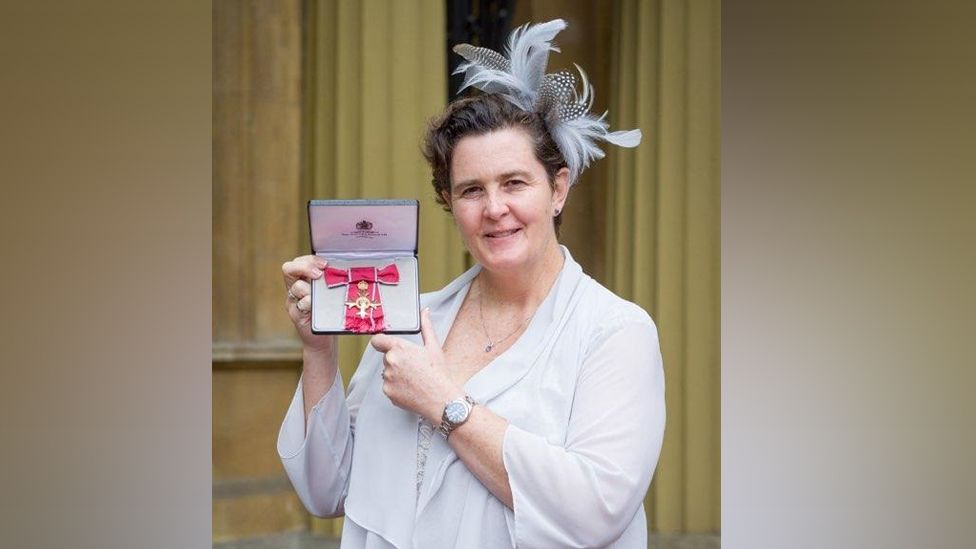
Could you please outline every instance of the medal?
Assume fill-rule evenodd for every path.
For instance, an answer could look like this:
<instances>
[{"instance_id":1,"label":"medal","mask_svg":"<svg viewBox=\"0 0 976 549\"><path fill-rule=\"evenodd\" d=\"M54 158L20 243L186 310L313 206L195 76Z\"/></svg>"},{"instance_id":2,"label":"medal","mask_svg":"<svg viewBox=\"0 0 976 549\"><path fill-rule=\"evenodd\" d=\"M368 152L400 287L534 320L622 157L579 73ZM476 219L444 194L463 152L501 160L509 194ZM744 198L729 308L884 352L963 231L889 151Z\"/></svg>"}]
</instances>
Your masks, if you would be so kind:
<instances>
[{"instance_id":1,"label":"medal","mask_svg":"<svg viewBox=\"0 0 976 549\"><path fill-rule=\"evenodd\" d=\"M379 284L396 285L399 281L399 273L394 263L382 268L372 267L352 267L347 270L327 267L325 274L327 288L348 286L345 304L345 323L344 328L348 331L358 333L377 333L386 329L382 304L379 295Z\"/></svg>"},{"instance_id":2,"label":"medal","mask_svg":"<svg viewBox=\"0 0 976 549\"><path fill-rule=\"evenodd\" d=\"M358 295L356 301L349 301L345 302L346 308L356 308L359 310L357 314L359 318L366 319L368 312L382 305L379 301L373 303L367 295L369 288L369 283L365 281L360 281L357 285Z\"/></svg>"}]
</instances>

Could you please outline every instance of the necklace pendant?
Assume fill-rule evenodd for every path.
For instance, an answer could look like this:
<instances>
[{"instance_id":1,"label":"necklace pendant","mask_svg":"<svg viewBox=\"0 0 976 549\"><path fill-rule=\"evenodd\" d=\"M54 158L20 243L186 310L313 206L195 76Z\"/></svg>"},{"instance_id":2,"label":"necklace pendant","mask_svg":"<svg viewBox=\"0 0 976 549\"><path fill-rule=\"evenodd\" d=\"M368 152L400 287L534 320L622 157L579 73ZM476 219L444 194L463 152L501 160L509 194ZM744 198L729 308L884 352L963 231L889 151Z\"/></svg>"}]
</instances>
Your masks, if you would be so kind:
<instances>
[{"instance_id":1,"label":"necklace pendant","mask_svg":"<svg viewBox=\"0 0 976 549\"><path fill-rule=\"evenodd\" d=\"M493 347L493 343L488 343L485 348L485 352L488 353L490 353Z\"/></svg>"}]
</instances>

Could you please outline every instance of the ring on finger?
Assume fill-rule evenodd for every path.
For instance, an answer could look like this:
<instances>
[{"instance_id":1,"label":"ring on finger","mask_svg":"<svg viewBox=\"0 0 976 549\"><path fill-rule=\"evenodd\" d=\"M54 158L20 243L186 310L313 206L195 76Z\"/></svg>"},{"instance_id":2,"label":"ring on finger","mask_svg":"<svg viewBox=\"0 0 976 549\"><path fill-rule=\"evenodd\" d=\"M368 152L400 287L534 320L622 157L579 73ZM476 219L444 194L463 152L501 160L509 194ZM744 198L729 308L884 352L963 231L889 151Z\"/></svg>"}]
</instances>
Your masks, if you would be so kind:
<instances>
[{"instance_id":1,"label":"ring on finger","mask_svg":"<svg viewBox=\"0 0 976 549\"><path fill-rule=\"evenodd\" d=\"M296 301L295 304L296 309L300 312L300 313L305 314L307 311L301 307L301 305L299 301Z\"/></svg>"},{"instance_id":2,"label":"ring on finger","mask_svg":"<svg viewBox=\"0 0 976 549\"><path fill-rule=\"evenodd\" d=\"M291 289L289 289L287 293L289 299L297 303L300 299L293 293Z\"/></svg>"}]
</instances>

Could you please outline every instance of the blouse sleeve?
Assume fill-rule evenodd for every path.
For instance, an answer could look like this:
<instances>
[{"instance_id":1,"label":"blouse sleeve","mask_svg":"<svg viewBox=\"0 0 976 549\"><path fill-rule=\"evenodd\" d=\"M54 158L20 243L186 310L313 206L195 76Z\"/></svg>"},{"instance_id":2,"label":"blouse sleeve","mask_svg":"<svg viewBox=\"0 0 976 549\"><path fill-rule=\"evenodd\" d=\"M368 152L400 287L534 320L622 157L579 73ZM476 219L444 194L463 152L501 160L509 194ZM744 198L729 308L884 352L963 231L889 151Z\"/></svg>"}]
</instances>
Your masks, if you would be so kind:
<instances>
[{"instance_id":1,"label":"blouse sleeve","mask_svg":"<svg viewBox=\"0 0 976 549\"><path fill-rule=\"evenodd\" d=\"M552 445L540 436L509 424L504 438L502 453L513 495L514 537L518 547L601 547L610 544L622 534L639 510L651 480L661 449L665 420L663 365L655 327L649 320L628 322L613 332L587 354L578 379L565 446Z\"/></svg>"},{"instance_id":2,"label":"blouse sleeve","mask_svg":"<svg viewBox=\"0 0 976 549\"><path fill-rule=\"evenodd\" d=\"M287 475L300 499L312 515L324 517L338 516L342 514L351 462L353 441L350 413L347 405L341 377L338 373L331 388L311 410L308 419L308 428L306 433L303 386L300 378L295 394L287 411L278 436L277 450Z\"/></svg>"}]
</instances>

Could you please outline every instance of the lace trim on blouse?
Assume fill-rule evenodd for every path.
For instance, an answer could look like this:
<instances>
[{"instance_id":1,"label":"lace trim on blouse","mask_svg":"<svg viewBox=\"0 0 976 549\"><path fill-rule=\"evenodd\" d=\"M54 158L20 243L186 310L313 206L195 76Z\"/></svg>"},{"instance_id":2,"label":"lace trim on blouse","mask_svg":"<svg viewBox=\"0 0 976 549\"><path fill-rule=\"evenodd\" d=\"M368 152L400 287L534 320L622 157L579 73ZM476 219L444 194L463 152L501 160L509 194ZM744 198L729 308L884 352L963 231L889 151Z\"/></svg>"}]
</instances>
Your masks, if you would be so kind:
<instances>
[{"instance_id":1,"label":"lace trim on blouse","mask_svg":"<svg viewBox=\"0 0 976 549\"><path fill-rule=\"evenodd\" d=\"M418 501L423 481L426 464L432 438L434 433L434 429L431 423L422 418L419 420L418 431L417 458L416 479L416 498Z\"/></svg>"}]
</instances>

